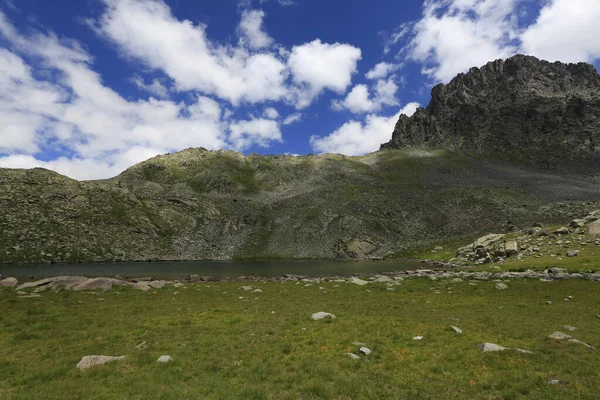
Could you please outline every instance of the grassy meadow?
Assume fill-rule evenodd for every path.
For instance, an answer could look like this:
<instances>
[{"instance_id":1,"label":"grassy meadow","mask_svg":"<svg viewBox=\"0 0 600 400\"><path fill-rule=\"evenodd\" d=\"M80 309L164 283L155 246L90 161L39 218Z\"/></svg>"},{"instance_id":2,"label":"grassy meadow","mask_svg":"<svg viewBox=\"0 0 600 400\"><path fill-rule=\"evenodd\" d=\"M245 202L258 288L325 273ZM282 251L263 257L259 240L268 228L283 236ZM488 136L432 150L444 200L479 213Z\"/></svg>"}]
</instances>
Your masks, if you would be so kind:
<instances>
[{"instance_id":1,"label":"grassy meadow","mask_svg":"<svg viewBox=\"0 0 600 400\"><path fill-rule=\"evenodd\" d=\"M506 290L496 290L494 282L456 282L412 278L389 290L384 284L357 285L333 282L315 283L278 282L250 283L262 293L239 289L248 283L202 283L143 292L126 287L104 292L42 292L40 298L20 298L13 289L0 289L0 399L462 399L597 399L600 392L600 351L579 344L547 338L553 331L562 331L597 348L600 342L600 283L581 280L543 282L536 280L510 280ZM82 355L127 355L127 359L82 371L75 368ZM484 342L533 351L532 355L511 350L484 354L477 345ZM373 353L354 361L344 353L360 354L355 342L363 342ZM313 321L310 314L320 311L334 313L338 319ZM158 365L157 357L169 354L175 361ZM451 330L451 324L464 330L461 335ZM564 324L577 328L572 333L563 329ZM414 341L413 336L423 336L422 341ZM135 347L145 341L145 350Z\"/></svg>"}]
</instances>

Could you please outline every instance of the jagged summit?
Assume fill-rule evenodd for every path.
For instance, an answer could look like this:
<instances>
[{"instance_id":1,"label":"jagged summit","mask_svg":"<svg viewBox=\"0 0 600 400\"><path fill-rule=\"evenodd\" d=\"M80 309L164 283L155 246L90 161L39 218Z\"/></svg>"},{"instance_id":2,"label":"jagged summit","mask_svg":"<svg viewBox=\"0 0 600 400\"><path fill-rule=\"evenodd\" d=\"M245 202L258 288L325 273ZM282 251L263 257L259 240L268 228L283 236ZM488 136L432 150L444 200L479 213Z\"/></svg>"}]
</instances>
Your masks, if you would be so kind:
<instances>
[{"instance_id":1,"label":"jagged summit","mask_svg":"<svg viewBox=\"0 0 600 400\"><path fill-rule=\"evenodd\" d=\"M396 125L390 142L382 145L382 149L414 146L441 147L471 151L488 155L499 155L520 161L540 165L554 165L561 161L585 158L598 154L600 143L600 76L594 66L585 63L571 64L543 61L531 56L518 55L505 60L492 61L480 68L471 68L468 73L459 75L446 85L440 84L432 88L432 98L427 108L421 108L411 117L402 115Z\"/></svg>"}]
</instances>

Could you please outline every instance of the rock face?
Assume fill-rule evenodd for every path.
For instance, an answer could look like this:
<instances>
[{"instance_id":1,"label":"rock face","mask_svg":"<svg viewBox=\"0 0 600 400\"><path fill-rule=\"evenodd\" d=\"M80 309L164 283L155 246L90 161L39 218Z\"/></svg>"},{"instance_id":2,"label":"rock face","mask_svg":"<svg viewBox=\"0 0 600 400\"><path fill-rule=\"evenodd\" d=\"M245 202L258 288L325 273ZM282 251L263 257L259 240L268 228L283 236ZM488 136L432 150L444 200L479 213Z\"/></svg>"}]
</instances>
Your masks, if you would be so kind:
<instances>
[{"instance_id":1,"label":"rock face","mask_svg":"<svg viewBox=\"0 0 600 400\"><path fill-rule=\"evenodd\" d=\"M597 148L600 144L600 77L594 66L584 63L574 64L552 63L529 56L518 55L506 60L495 60L480 68L471 68L468 73L459 75L446 85L440 84L433 88L431 101L426 108L420 108L411 118L402 114L395 127L391 141L383 145L382 149L412 146L440 147L460 149L488 155L509 154L512 159L541 166L553 166L566 160L597 156Z\"/></svg>"}]
</instances>

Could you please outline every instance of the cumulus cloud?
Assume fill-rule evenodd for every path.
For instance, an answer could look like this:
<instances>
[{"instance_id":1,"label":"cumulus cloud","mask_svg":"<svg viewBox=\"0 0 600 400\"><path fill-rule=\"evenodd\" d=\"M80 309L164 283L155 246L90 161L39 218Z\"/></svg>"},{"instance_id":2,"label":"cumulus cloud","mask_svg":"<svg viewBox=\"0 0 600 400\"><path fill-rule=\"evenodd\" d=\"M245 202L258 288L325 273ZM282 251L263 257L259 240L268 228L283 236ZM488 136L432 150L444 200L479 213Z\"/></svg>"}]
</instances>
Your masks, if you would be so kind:
<instances>
[{"instance_id":1,"label":"cumulus cloud","mask_svg":"<svg viewBox=\"0 0 600 400\"><path fill-rule=\"evenodd\" d=\"M554 0L547 3L542 9L538 19L522 33L521 38L523 51L551 61L558 60L565 62L592 62L600 59L600 23L600 2L596 0Z\"/></svg>"},{"instance_id":2,"label":"cumulus cloud","mask_svg":"<svg viewBox=\"0 0 600 400\"><path fill-rule=\"evenodd\" d=\"M234 149L239 150L243 150L253 144L256 144L263 147L267 147L272 141L281 142L282 140L281 133L277 122L267 119L259 118L255 119L235 122L230 125L230 129L231 133L229 139Z\"/></svg>"},{"instance_id":3,"label":"cumulus cloud","mask_svg":"<svg viewBox=\"0 0 600 400\"><path fill-rule=\"evenodd\" d=\"M273 107L269 107L264 110L264 115L269 119L275 119L279 118L279 112L274 108Z\"/></svg>"},{"instance_id":4,"label":"cumulus cloud","mask_svg":"<svg viewBox=\"0 0 600 400\"><path fill-rule=\"evenodd\" d=\"M294 82L305 87L296 93L299 108L305 107L326 88L340 94L344 93L351 83L352 75L357 72L357 64L361 57L361 50L351 45L338 43L332 44L323 43L318 39L309 43L293 47L288 62Z\"/></svg>"},{"instance_id":5,"label":"cumulus cloud","mask_svg":"<svg viewBox=\"0 0 600 400\"><path fill-rule=\"evenodd\" d=\"M596 40L600 33L600 25L596 23L600 17L600 3L596 0L552 0L539 2L539 13L531 23L525 23L521 17L526 14L523 7L532 6L529 0L428 0L424 2L422 18L415 22L401 25L390 37L384 52L388 52L395 46L403 45L397 57L415 61L422 65L422 73L436 81L447 82L459 73L499 58L506 58L518 53L527 53L549 61L577 62L593 62L600 59L600 41Z\"/></svg>"},{"instance_id":6,"label":"cumulus cloud","mask_svg":"<svg viewBox=\"0 0 600 400\"><path fill-rule=\"evenodd\" d=\"M382 62L377 64L370 70L365 74L365 77L370 80L383 79L389 76L393 71L397 69L397 65L385 62Z\"/></svg>"},{"instance_id":7,"label":"cumulus cloud","mask_svg":"<svg viewBox=\"0 0 600 400\"><path fill-rule=\"evenodd\" d=\"M374 87L375 96L371 96L368 86L364 84L359 84L354 87L342 101L337 100L332 103L332 108L339 111L345 109L357 114L362 113L378 112L385 106L395 106L399 104L396 95L398 88L393 78L386 80L378 80Z\"/></svg>"},{"instance_id":8,"label":"cumulus cloud","mask_svg":"<svg viewBox=\"0 0 600 400\"><path fill-rule=\"evenodd\" d=\"M291 114L286 117L283 122L283 125L290 125L301 120L302 118L302 114L298 113L293 113L295 114Z\"/></svg>"},{"instance_id":9,"label":"cumulus cloud","mask_svg":"<svg viewBox=\"0 0 600 400\"><path fill-rule=\"evenodd\" d=\"M136 87L142 91L149 93L159 98L167 98L169 95L169 91L166 86L165 86L157 79L153 79L151 83L146 83L140 76L136 76L131 79L131 81Z\"/></svg>"},{"instance_id":10,"label":"cumulus cloud","mask_svg":"<svg viewBox=\"0 0 600 400\"><path fill-rule=\"evenodd\" d=\"M256 10L245 10L242 14L241 20L239 27L242 37L242 42L247 42L251 48L256 49L267 47L273 43L273 39L263 30L263 20L266 14L262 11Z\"/></svg>"},{"instance_id":11,"label":"cumulus cloud","mask_svg":"<svg viewBox=\"0 0 600 400\"><path fill-rule=\"evenodd\" d=\"M324 137L311 136L310 140L311 146L315 151L323 153L339 153L347 155L361 155L378 150L381 144L389 140L393 131L393 127L401 114L412 116L420 104L414 103L409 103L398 113L392 116L388 117L371 114L367 115L364 123L357 121L351 121L346 123L329 135Z\"/></svg>"}]
</instances>

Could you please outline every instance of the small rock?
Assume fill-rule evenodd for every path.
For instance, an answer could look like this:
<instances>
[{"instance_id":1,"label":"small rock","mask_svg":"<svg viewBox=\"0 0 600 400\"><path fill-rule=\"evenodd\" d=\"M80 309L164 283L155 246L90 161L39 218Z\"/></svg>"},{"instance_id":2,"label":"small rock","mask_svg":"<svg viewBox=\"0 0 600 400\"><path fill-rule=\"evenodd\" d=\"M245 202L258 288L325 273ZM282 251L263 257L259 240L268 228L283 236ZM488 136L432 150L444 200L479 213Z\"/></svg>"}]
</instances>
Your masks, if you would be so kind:
<instances>
[{"instance_id":1,"label":"small rock","mask_svg":"<svg viewBox=\"0 0 600 400\"><path fill-rule=\"evenodd\" d=\"M134 289L141 290L145 292L149 290L150 290L150 286L148 282L140 281L142 282L137 282L133 287Z\"/></svg>"},{"instance_id":2,"label":"small rock","mask_svg":"<svg viewBox=\"0 0 600 400\"><path fill-rule=\"evenodd\" d=\"M572 326L566 325L562 327L564 328L564 329L571 332L576 330L576 328Z\"/></svg>"},{"instance_id":3,"label":"small rock","mask_svg":"<svg viewBox=\"0 0 600 400\"><path fill-rule=\"evenodd\" d=\"M360 356L357 355L352 353L345 353L345 355L349 357L353 360L360 360Z\"/></svg>"},{"instance_id":4,"label":"small rock","mask_svg":"<svg viewBox=\"0 0 600 400\"><path fill-rule=\"evenodd\" d=\"M508 286L506 284L502 283L496 283L495 288L498 290L503 290L508 289Z\"/></svg>"},{"instance_id":5,"label":"small rock","mask_svg":"<svg viewBox=\"0 0 600 400\"><path fill-rule=\"evenodd\" d=\"M413 336L413 341L420 341L425 337L421 336L415 336L414 338Z\"/></svg>"},{"instance_id":6,"label":"small rock","mask_svg":"<svg viewBox=\"0 0 600 400\"><path fill-rule=\"evenodd\" d=\"M252 292L255 293L261 293L264 292L260 289L256 289Z\"/></svg>"},{"instance_id":7,"label":"small rock","mask_svg":"<svg viewBox=\"0 0 600 400\"><path fill-rule=\"evenodd\" d=\"M570 233L569 229L566 227L561 227L553 232L554 234L565 235Z\"/></svg>"},{"instance_id":8,"label":"small rock","mask_svg":"<svg viewBox=\"0 0 600 400\"><path fill-rule=\"evenodd\" d=\"M567 257L577 257L579 252L578 250L568 250L567 253Z\"/></svg>"},{"instance_id":9,"label":"small rock","mask_svg":"<svg viewBox=\"0 0 600 400\"><path fill-rule=\"evenodd\" d=\"M482 352L494 352L507 350L507 348L500 346L496 344L490 343L483 343L478 346L481 348Z\"/></svg>"},{"instance_id":10,"label":"small rock","mask_svg":"<svg viewBox=\"0 0 600 400\"><path fill-rule=\"evenodd\" d=\"M157 360L158 363L168 363L173 361L173 358L167 355L161 355Z\"/></svg>"},{"instance_id":11,"label":"small rock","mask_svg":"<svg viewBox=\"0 0 600 400\"><path fill-rule=\"evenodd\" d=\"M81 370L96 366L102 365L107 363L124 359L127 356L121 356L117 357L100 355L93 355L91 356L84 356L77 365L76 367Z\"/></svg>"},{"instance_id":12,"label":"small rock","mask_svg":"<svg viewBox=\"0 0 600 400\"><path fill-rule=\"evenodd\" d=\"M362 353L368 356L369 355L373 352L369 349L365 347L362 347L358 350Z\"/></svg>"},{"instance_id":13,"label":"small rock","mask_svg":"<svg viewBox=\"0 0 600 400\"><path fill-rule=\"evenodd\" d=\"M352 345L359 347L366 346L366 343L360 342L353 342Z\"/></svg>"},{"instance_id":14,"label":"small rock","mask_svg":"<svg viewBox=\"0 0 600 400\"><path fill-rule=\"evenodd\" d=\"M349 281L349 283L352 283L361 286L363 286L369 283L368 281L363 280L356 277L352 277Z\"/></svg>"},{"instance_id":15,"label":"small rock","mask_svg":"<svg viewBox=\"0 0 600 400\"><path fill-rule=\"evenodd\" d=\"M562 340L571 339L571 336L570 336L558 331L555 332L549 335L549 338L557 340Z\"/></svg>"},{"instance_id":16,"label":"small rock","mask_svg":"<svg viewBox=\"0 0 600 400\"><path fill-rule=\"evenodd\" d=\"M546 304L551 305L552 303L552 301L546 301Z\"/></svg>"},{"instance_id":17,"label":"small rock","mask_svg":"<svg viewBox=\"0 0 600 400\"><path fill-rule=\"evenodd\" d=\"M455 330L453 331L459 334L462 334L463 333L462 329L459 328L455 326L451 326L451 329Z\"/></svg>"},{"instance_id":18,"label":"small rock","mask_svg":"<svg viewBox=\"0 0 600 400\"><path fill-rule=\"evenodd\" d=\"M448 283L459 283L464 281L460 278L455 278L449 281L451 282Z\"/></svg>"},{"instance_id":19,"label":"small rock","mask_svg":"<svg viewBox=\"0 0 600 400\"><path fill-rule=\"evenodd\" d=\"M528 354L534 354L533 352L525 349L515 348L516 351L521 353Z\"/></svg>"},{"instance_id":20,"label":"small rock","mask_svg":"<svg viewBox=\"0 0 600 400\"><path fill-rule=\"evenodd\" d=\"M243 286L239 288L241 290L248 291L253 289L253 287L251 286Z\"/></svg>"},{"instance_id":21,"label":"small rock","mask_svg":"<svg viewBox=\"0 0 600 400\"><path fill-rule=\"evenodd\" d=\"M139 344L134 347L139 350L143 350L148 347L147 342L143 341L145 342L139 343Z\"/></svg>"},{"instance_id":22,"label":"small rock","mask_svg":"<svg viewBox=\"0 0 600 400\"><path fill-rule=\"evenodd\" d=\"M325 312L318 312L311 315L311 318L316 321L316 320L320 320L328 318L333 319L331 320L336 319L336 316L333 314Z\"/></svg>"},{"instance_id":23,"label":"small rock","mask_svg":"<svg viewBox=\"0 0 600 400\"><path fill-rule=\"evenodd\" d=\"M556 379L553 379L549 381L550 384L555 385L559 385L561 383L560 380Z\"/></svg>"}]
</instances>

